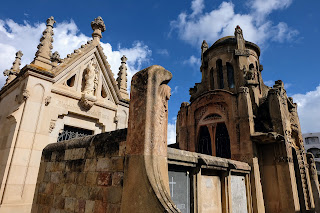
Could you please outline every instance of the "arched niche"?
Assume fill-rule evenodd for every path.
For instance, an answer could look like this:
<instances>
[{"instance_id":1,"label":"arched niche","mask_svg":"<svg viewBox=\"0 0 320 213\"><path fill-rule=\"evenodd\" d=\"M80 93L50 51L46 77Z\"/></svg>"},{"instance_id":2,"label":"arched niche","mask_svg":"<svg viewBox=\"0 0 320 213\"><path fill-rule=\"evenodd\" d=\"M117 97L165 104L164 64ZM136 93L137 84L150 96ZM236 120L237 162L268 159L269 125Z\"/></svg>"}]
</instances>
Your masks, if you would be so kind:
<instances>
[{"instance_id":1,"label":"arched niche","mask_svg":"<svg viewBox=\"0 0 320 213\"><path fill-rule=\"evenodd\" d=\"M215 113L210 113L203 116L203 118L199 122L197 129L197 152L204 154L211 155L224 158L231 158L230 138L229 135L226 123L225 118L219 114Z\"/></svg>"}]
</instances>

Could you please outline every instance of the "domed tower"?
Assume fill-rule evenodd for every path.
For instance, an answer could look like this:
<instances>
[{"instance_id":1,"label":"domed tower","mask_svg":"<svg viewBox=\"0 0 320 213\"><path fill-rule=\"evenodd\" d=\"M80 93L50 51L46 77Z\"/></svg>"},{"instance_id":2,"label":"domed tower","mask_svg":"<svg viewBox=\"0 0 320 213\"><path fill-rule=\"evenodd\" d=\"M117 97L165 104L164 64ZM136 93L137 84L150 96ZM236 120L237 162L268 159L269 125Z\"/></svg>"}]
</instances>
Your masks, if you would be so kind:
<instances>
[{"instance_id":1,"label":"domed tower","mask_svg":"<svg viewBox=\"0 0 320 213\"><path fill-rule=\"evenodd\" d=\"M280 212L295 212L309 210L314 207L314 199L311 193L310 180L297 110L297 105L287 96L282 80L276 81L273 87L269 87L264 84L261 76L262 66L259 61L260 50L257 45L244 39L241 28L237 25L234 35L221 38L214 43L210 48L204 40L201 47L201 59L202 63L200 68L202 75L201 83L196 83L194 87L190 89L190 103L183 102L177 117L177 146L181 149L219 157L246 162L251 166L251 181L253 212L278 212L278 208L285 210Z\"/></svg>"}]
</instances>

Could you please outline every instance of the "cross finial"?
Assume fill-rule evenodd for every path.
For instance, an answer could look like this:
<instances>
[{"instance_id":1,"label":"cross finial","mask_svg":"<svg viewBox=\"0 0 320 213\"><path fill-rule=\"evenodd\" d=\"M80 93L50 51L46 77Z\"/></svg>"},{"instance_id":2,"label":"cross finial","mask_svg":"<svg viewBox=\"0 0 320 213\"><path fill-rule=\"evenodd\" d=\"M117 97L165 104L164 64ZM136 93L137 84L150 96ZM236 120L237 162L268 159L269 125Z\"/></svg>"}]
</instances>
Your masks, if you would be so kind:
<instances>
[{"instance_id":1,"label":"cross finial","mask_svg":"<svg viewBox=\"0 0 320 213\"><path fill-rule=\"evenodd\" d=\"M102 36L101 32L104 32L106 29L103 19L99 16L98 17L94 19L95 20L91 22L91 26L94 31L92 35L94 41L101 41L99 40L103 37Z\"/></svg>"}]
</instances>

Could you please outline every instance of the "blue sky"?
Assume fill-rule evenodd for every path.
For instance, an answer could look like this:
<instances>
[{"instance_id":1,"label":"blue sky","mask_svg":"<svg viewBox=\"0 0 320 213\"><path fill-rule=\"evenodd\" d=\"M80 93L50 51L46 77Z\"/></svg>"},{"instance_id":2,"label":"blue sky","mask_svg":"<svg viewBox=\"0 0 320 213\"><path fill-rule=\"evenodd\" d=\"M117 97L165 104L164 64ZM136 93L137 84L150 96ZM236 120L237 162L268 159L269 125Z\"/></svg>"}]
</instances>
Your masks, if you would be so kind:
<instances>
[{"instance_id":1,"label":"blue sky","mask_svg":"<svg viewBox=\"0 0 320 213\"><path fill-rule=\"evenodd\" d=\"M173 73L173 79L169 84L172 89L172 96L169 102L169 139L174 140L174 122L181 103L189 100L189 88L201 81L200 64L200 44L204 38L210 46L220 37L233 34L235 26L239 24L243 30L245 39L257 43L262 49L260 60L264 67L262 74L264 80L267 85L272 86L275 80L280 79L284 81L288 95L293 96L295 101L299 104L298 110L303 132L320 132L320 86L319 58L320 16L320 2L315 0L306 2L295 0L254 0L220 1L216 0L172 1L167 0L155 1L151 0L121 1L100 0L84 1L5 1L0 9L0 71L10 68L14 59L15 52L21 49L24 54L22 62L22 66L32 61L33 57L47 18L53 15L57 22L54 29L55 35L54 50L58 50L63 58L91 38L92 30L90 24L95 17L100 16L104 19L106 30L101 41L113 71L116 74L120 65L120 57L125 53L128 59L129 76L142 69L153 64L161 65ZM1 75L0 84L3 85L5 78Z\"/></svg>"}]
</instances>

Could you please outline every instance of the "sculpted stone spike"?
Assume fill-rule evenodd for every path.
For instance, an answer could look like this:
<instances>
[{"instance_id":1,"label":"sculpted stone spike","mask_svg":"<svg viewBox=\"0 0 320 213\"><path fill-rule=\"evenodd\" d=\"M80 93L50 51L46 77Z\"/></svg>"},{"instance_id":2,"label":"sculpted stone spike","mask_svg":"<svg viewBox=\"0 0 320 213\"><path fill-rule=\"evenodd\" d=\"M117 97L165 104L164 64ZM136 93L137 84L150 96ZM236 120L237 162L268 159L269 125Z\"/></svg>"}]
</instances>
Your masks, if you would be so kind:
<instances>
[{"instance_id":1,"label":"sculpted stone spike","mask_svg":"<svg viewBox=\"0 0 320 213\"><path fill-rule=\"evenodd\" d=\"M208 45L206 41L207 40L203 40L201 47L202 51L203 52L204 52L208 49Z\"/></svg>"},{"instance_id":2,"label":"sculpted stone spike","mask_svg":"<svg viewBox=\"0 0 320 213\"><path fill-rule=\"evenodd\" d=\"M93 40L99 42L102 37L101 31L102 32L104 32L106 29L103 19L100 16L96 18L95 17L94 21L91 22L91 26L94 31L92 34Z\"/></svg>"},{"instance_id":3,"label":"sculpted stone spike","mask_svg":"<svg viewBox=\"0 0 320 213\"><path fill-rule=\"evenodd\" d=\"M153 212L180 212L171 199L169 192L167 157L167 143L168 101L170 97L170 88L167 84L172 77L171 73L160 66L154 65L135 74L132 79L128 131L126 153L126 159L124 175L124 182L121 206L121 213L132 212L146 213Z\"/></svg>"},{"instance_id":4,"label":"sculpted stone spike","mask_svg":"<svg viewBox=\"0 0 320 213\"><path fill-rule=\"evenodd\" d=\"M237 53L236 51L236 55L245 55L245 41L244 39L242 30L238 24L235 29L235 30L234 34L237 41L237 48L236 50L240 51Z\"/></svg>"},{"instance_id":5,"label":"sculpted stone spike","mask_svg":"<svg viewBox=\"0 0 320 213\"><path fill-rule=\"evenodd\" d=\"M121 66L119 68L118 76L117 81L118 87L120 91L122 98L127 99L129 99L129 96L127 90L127 70L126 63L127 59L125 55L123 55L121 59Z\"/></svg>"},{"instance_id":6,"label":"sculpted stone spike","mask_svg":"<svg viewBox=\"0 0 320 213\"><path fill-rule=\"evenodd\" d=\"M5 86L10 83L14 78L15 80L16 75L20 72L21 58L23 55L22 51L18 51L16 54L15 61L14 60L13 65L9 71L8 69L3 72L4 76L8 76L8 79L7 77L6 82L4 86Z\"/></svg>"},{"instance_id":7,"label":"sculpted stone spike","mask_svg":"<svg viewBox=\"0 0 320 213\"><path fill-rule=\"evenodd\" d=\"M51 17L47 19L47 22L46 29L44 30L42 38L40 39L40 43L37 48L38 48L38 50L35 55L36 56L32 64L34 64L41 67L46 69L49 70L52 68L51 59L51 55L52 55L51 51L53 47L52 45L53 39L52 35L53 36L54 35L53 30L53 26L55 22L56 22L52 16Z\"/></svg>"}]
</instances>

